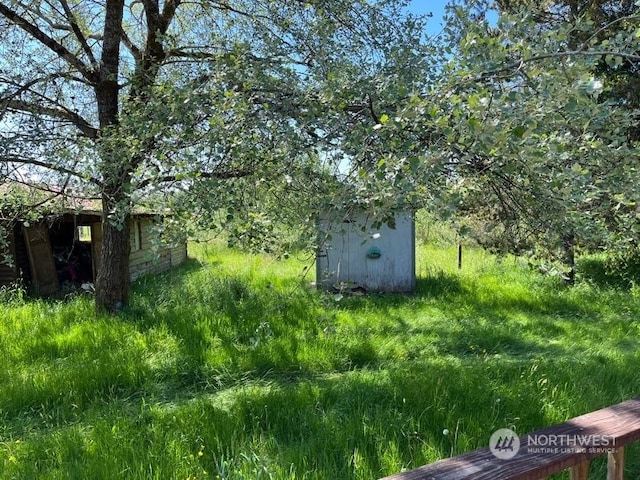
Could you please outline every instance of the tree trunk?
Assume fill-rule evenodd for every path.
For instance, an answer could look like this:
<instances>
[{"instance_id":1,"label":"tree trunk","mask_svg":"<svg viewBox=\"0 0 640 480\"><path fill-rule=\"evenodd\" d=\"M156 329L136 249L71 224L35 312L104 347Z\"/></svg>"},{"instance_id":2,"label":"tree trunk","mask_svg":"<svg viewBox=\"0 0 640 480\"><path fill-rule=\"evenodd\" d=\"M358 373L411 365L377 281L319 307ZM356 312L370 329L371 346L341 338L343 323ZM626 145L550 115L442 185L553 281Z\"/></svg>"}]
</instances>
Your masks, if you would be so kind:
<instances>
[{"instance_id":1,"label":"tree trunk","mask_svg":"<svg viewBox=\"0 0 640 480\"><path fill-rule=\"evenodd\" d=\"M107 217L109 210L109 202L103 199L103 207L102 226L103 232L100 265L96 281L95 303L97 311L113 313L119 311L128 303L130 284L129 258L130 252L130 216L127 212L122 223L114 223Z\"/></svg>"},{"instance_id":2,"label":"tree trunk","mask_svg":"<svg viewBox=\"0 0 640 480\"><path fill-rule=\"evenodd\" d=\"M130 201L126 197L130 168L119 156L113 145L109 146L108 141L114 142L112 138L107 141L102 152L103 169L102 216L102 247L96 281L95 303L97 311L113 313L120 310L128 303L130 282L129 265L130 241L129 235ZM123 31L122 26L125 0L105 0L105 22L99 75L95 90L101 135L117 126L119 121L120 89L118 82L120 62L120 49ZM111 212L125 213L116 219L107 218Z\"/></svg>"},{"instance_id":3,"label":"tree trunk","mask_svg":"<svg viewBox=\"0 0 640 480\"><path fill-rule=\"evenodd\" d=\"M563 258L563 262L568 269L563 278L572 286L575 282L575 234L565 234L562 239Z\"/></svg>"}]
</instances>

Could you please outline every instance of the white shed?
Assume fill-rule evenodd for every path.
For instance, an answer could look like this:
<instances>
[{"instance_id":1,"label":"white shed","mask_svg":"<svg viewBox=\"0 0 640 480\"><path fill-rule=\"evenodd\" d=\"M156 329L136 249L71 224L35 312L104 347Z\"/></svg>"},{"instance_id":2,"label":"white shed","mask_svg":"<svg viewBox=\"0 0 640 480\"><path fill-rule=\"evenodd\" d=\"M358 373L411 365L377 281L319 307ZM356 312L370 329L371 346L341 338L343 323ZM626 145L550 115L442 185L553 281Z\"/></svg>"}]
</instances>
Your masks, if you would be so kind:
<instances>
[{"instance_id":1,"label":"white shed","mask_svg":"<svg viewBox=\"0 0 640 480\"><path fill-rule=\"evenodd\" d=\"M323 288L347 289L362 288L367 291L380 292L410 292L414 290L416 282L415 271L415 230L413 213L403 212L395 214L395 229L384 224L378 228L374 228L374 221L364 213L355 214L346 220L339 222L323 219L318 222L320 243L316 260L316 284Z\"/></svg>"}]
</instances>

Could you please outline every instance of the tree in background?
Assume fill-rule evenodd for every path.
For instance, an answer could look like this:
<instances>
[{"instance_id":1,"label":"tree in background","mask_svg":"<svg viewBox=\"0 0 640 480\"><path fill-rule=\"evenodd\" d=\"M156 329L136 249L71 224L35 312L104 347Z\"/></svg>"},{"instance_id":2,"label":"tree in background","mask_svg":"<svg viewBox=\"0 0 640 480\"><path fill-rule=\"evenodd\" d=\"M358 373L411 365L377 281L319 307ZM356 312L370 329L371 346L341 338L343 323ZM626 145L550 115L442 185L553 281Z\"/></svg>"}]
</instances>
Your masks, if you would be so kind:
<instances>
[{"instance_id":1,"label":"tree in background","mask_svg":"<svg viewBox=\"0 0 640 480\"><path fill-rule=\"evenodd\" d=\"M251 0L183 2L179 0L106 0L104 5L87 0L0 1L0 23L5 34L0 41L0 179L22 182L56 194L68 189L101 199L103 210L103 247L96 287L96 307L112 312L128 302L129 213L143 198L165 201L177 217L191 217L195 226L228 230L236 240L260 249L282 236L273 223L286 220L310 237L317 213L361 207L384 221L397 206L426 206L442 215L454 214L488 246L502 252L550 252L560 249L570 268L575 244L598 248L633 242L638 236L637 205L636 90L631 87L638 59L638 19L633 11L611 8L576 10L574 4L503 2L497 23L486 20L487 2L466 2L452 9L446 29L436 42L425 41L423 20L403 14L406 1L295 1Z\"/></svg>"},{"instance_id":2,"label":"tree in background","mask_svg":"<svg viewBox=\"0 0 640 480\"><path fill-rule=\"evenodd\" d=\"M638 238L637 199L638 152L634 133L637 123L632 82L637 80L639 17L626 9L615 10L616 17L591 14L556 2L540 2L535 8L525 2L503 2L496 22L492 22L489 2L468 2L452 9L443 40L451 54L439 82L412 98L385 128L389 137L401 135L422 149L425 157L411 175L415 184L430 186L426 194L433 199L438 211L452 213L487 246L500 252L548 254L556 252L568 266L567 279L573 281L573 254L576 243L591 249L614 248ZM505 8L517 8L512 15Z\"/></svg>"},{"instance_id":3,"label":"tree in background","mask_svg":"<svg viewBox=\"0 0 640 480\"><path fill-rule=\"evenodd\" d=\"M423 80L429 58L420 45L423 23L418 19L402 15L403 1L382 0L376 2L337 0L294 1L250 0L185 2L180 0L38 0L32 1L8 0L0 2L0 181L19 181L56 194L69 189L102 200L103 245L96 285L96 306L112 312L127 303L129 291L129 213L140 198L171 196L181 191L182 209L205 217L225 199L211 194L225 191L237 203L234 193L250 195L249 186L291 184L307 187L328 169L340 170L343 159L364 169L379 160L371 138L371 128L383 121L382 106L394 103ZM298 194L300 207L306 196Z\"/></svg>"},{"instance_id":4,"label":"tree in background","mask_svg":"<svg viewBox=\"0 0 640 480\"><path fill-rule=\"evenodd\" d=\"M632 115L626 123L610 125L610 129L617 129L618 133L624 133L620 141L630 146L639 140L640 131L636 115L640 104L639 50L637 41L640 13L637 3L631 0L615 1L603 0L599 1L567 0L560 2L535 2L502 0L497 3L501 10L516 15L528 14L540 30L566 30L566 46L575 52L594 54L600 51L591 67L591 72L604 86L598 97L599 103L609 104L628 111ZM634 212L637 198L633 179L637 166L634 162L623 162L622 166L629 175L625 177L624 172L619 171L611 177L611 184L622 183L607 192L603 192L602 206L609 210L608 214L603 210L603 222L610 235L609 246L618 252L637 251L637 221L628 214Z\"/></svg>"}]
</instances>

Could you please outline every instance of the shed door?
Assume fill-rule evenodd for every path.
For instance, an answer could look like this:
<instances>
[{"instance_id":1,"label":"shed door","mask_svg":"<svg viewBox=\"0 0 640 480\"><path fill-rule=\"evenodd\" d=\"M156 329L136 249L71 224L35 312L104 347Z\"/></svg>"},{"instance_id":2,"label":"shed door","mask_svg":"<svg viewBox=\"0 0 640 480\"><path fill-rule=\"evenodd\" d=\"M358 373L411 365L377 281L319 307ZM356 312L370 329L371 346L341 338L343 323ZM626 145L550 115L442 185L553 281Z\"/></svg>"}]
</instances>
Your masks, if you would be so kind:
<instances>
[{"instance_id":1,"label":"shed door","mask_svg":"<svg viewBox=\"0 0 640 480\"><path fill-rule=\"evenodd\" d=\"M93 223L91 226L91 240L92 244L91 246L92 250L91 252L92 256L93 268L93 277L95 283L98 273L100 266L101 253L102 247L102 223Z\"/></svg>"},{"instance_id":2,"label":"shed door","mask_svg":"<svg viewBox=\"0 0 640 480\"><path fill-rule=\"evenodd\" d=\"M50 243L48 229L44 224L39 224L23 228L23 230L32 276L32 282L38 295L47 295L59 290L59 284Z\"/></svg>"}]
</instances>

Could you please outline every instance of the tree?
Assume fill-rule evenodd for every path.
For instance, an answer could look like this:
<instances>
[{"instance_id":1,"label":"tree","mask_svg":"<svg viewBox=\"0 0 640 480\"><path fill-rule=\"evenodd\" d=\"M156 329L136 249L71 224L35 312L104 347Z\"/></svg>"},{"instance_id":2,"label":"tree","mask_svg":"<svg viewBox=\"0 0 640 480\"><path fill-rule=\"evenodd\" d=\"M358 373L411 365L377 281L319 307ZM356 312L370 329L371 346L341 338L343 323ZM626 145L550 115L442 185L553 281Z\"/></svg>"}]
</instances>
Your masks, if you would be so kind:
<instances>
[{"instance_id":1,"label":"tree","mask_svg":"<svg viewBox=\"0 0 640 480\"><path fill-rule=\"evenodd\" d=\"M599 102L605 102L627 110L635 114L640 106L638 91L640 84L638 46L636 41L639 16L637 2L629 0L619 1L600 1L568 0L550 3L546 2L537 3L522 1L503 1L497 2L502 10L511 13L520 14L524 11L531 15L539 29L565 29L567 47L576 52L598 49L611 52L597 56L597 60L592 64L591 73L607 86L599 96ZM623 251L628 249L637 250L638 245L635 232L628 230L635 222L626 216L626 221L619 222L619 216L609 213L605 221L607 229L611 231L614 242L609 243L618 251ZM604 203L626 211L635 202L633 189L618 187L617 202L611 197ZM633 118L626 125L626 139L622 138L621 141L628 144L638 141L640 129L637 121ZM622 176L612 177L613 183L620 182ZM635 165L626 162L625 166L634 170ZM627 178L626 184L633 182L632 178ZM624 55L615 55L616 50Z\"/></svg>"},{"instance_id":2,"label":"tree","mask_svg":"<svg viewBox=\"0 0 640 480\"><path fill-rule=\"evenodd\" d=\"M600 72L603 62L612 67L638 61L638 18L631 14L605 23L596 23L581 15L565 19L554 16L554 22L541 25L538 10L523 10L514 15L502 12L495 23L486 17L488 2L474 2L472 6L453 8L446 31L451 58L444 66L441 82L417 96L394 116L402 121L388 123L389 135L409 135L423 146L426 158L412 174L415 183L430 186L429 194L443 206L442 211L456 212L460 222L475 230L477 236L489 246L499 251L548 253L560 250L569 267L568 280L572 279L573 248L577 242L587 248L602 248L637 237L639 226L636 215L638 157L636 143L629 134L637 124L634 110L613 91L619 85ZM541 2L550 5L550 14L560 13L558 4Z\"/></svg>"},{"instance_id":3,"label":"tree","mask_svg":"<svg viewBox=\"0 0 640 480\"><path fill-rule=\"evenodd\" d=\"M128 302L129 215L134 204L152 192L168 195L182 190L191 202L202 185L244 178L272 181L290 173L313 174L309 166L298 168L301 159L323 150L325 162L332 151L364 161L377 161L362 140L374 124L380 123L379 105L393 103L417 82L426 63L419 41L423 24L419 19L402 16L403 2L384 0L375 2L338 0L250 0L185 2L181 0L32 0L0 1L0 126L0 176L57 192L70 188L101 199L103 212L103 246L96 284L97 309L115 311Z\"/></svg>"}]
</instances>

